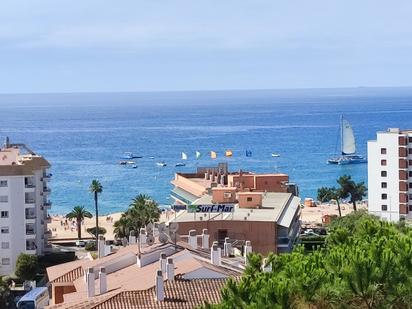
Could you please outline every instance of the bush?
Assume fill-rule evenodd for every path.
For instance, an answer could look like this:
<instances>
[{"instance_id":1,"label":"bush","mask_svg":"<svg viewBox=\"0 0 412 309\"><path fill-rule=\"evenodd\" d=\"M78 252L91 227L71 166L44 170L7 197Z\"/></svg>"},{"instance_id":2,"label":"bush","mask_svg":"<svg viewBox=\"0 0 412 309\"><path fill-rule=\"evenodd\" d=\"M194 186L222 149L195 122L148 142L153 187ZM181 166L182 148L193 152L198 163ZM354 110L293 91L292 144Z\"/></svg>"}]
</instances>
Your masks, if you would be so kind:
<instances>
[{"instance_id":1,"label":"bush","mask_svg":"<svg viewBox=\"0 0 412 309\"><path fill-rule=\"evenodd\" d=\"M92 242L88 242L85 246L85 250L90 251L95 251L97 250L96 245L94 241L90 241Z\"/></svg>"},{"instance_id":2,"label":"bush","mask_svg":"<svg viewBox=\"0 0 412 309\"><path fill-rule=\"evenodd\" d=\"M31 255L22 253L18 256L16 264L16 270L15 272L16 276L23 280L29 280L31 281L35 279L37 273L38 267L38 259L36 255Z\"/></svg>"}]
</instances>

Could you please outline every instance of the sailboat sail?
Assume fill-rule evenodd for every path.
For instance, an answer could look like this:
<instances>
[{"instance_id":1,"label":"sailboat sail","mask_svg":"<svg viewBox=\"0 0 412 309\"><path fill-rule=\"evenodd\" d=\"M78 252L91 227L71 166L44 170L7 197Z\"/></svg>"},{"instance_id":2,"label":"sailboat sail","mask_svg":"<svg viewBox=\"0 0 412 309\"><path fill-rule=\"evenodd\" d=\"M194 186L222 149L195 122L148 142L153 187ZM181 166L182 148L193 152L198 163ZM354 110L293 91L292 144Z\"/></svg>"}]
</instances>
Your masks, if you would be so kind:
<instances>
[{"instance_id":1,"label":"sailboat sail","mask_svg":"<svg viewBox=\"0 0 412 309\"><path fill-rule=\"evenodd\" d=\"M199 159L201 155L202 154L198 151L196 151L196 159Z\"/></svg>"},{"instance_id":2,"label":"sailboat sail","mask_svg":"<svg viewBox=\"0 0 412 309\"><path fill-rule=\"evenodd\" d=\"M187 154L183 152L182 151L181 156L182 160L187 160Z\"/></svg>"},{"instance_id":3,"label":"sailboat sail","mask_svg":"<svg viewBox=\"0 0 412 309\"><path fill-rule=\"evenodd\" d=\"M210 156L212 159L216 159L217 157L217 153L213 151L210 152Z\"/></svg>"},{"instance_id":4,"label":"sailboat sail","mask_svg":"<svg viewBox=\"0 0 412 309\"><path fill-rule=\"evenodd\" d=\"M354 135L352 128L347 120L343 119L342 122L342 153L343 155L347 155L356 153L356 147Z\"/></svg>"}]
</instances>

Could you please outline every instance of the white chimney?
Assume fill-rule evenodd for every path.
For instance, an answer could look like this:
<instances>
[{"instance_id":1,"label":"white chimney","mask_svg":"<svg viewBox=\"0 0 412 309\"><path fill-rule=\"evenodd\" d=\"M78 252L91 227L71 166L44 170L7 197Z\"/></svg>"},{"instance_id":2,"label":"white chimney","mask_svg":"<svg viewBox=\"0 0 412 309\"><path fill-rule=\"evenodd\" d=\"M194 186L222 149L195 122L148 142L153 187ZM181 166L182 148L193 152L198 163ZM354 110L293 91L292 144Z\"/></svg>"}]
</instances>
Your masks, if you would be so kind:
<instances>
[{"instance_id":1,"label":"white chimney","mask_svg":"<svg viewBox=\"0 0 412 309\"><path fill-rule=\"evenodd\" d=\"M251 241L248 240L245 242L244 251L245 265L247 262L247 258L248 254L252 253L252 250Z\"/></svg>"},{"instance_id":2,"label":"white chimney","mask_svg":"<svg viewBox=\"0 0 412 309\"><path fill-rule=\"evenodd\" d=\"M130 231L129 240L129 244L131 245L136 244L136 238L135 233L134 231Z\"/></svg>"},{"instance_id":3,"label":"white chimney","mask_svg":"<svg viewBox=\"0 0 412 309\"><path fill-rule=\"evenodd\" d=\"M159 301L163 301L165 296L164 293L164 286L163 275L161 270L157 270L156 275L155 282L156 300Z\"/></svg>"},{"instance_id":4,"label":"white chimney","mask_svg":"<svg viewBox=\"0 0 412 309\"><path fill-rule=\"evenodd\" d=\"M189 247L190 245L193 249L197 249L197 239L196 230L190 230L189 232L188 241Z\"/></svg>"},{"instance_id":5,"label":"white chimney","mask_svg":"<svg viewBox=\"0 0 412 309\"><path fill-rule=\"evenodd\" d=\"M221 265L221 250L218 246L218 243L216 242L214 242L211 248L211 264L219 266Z\"/></svg>"},{"instance_id":6,"label":"white chimney","mask_svg":"<svg viewBox=\"0 0 412 309\"><path fill-rule=\"evenodd\" d=\"M143 228L140 229L139 238L139 245L141 246L146 244L146 230Z\"/></svg>"},{"instance_id":7,"label":"white chimney","mask_svg":"<svg viewBox=\"0 0 412 309\"><path fill-rule=\"evenodd\" d=\"M91 268L88 268L87 273L87 287L88 297L94 297L95 295L95 277L94 270L91 266Z\"/></svg>"},{"instance_id":8,"label":"white chimney","mask_svg":"<svg viewBox=\"0 0 412 309\"><path fill-rule=\"evenodd\" d=\"M167 274L167 279L170 281L174 281L174 265L173 260L172 258L168 258L167 261L167 271L166 276Z\"/></svg>"},{"instance_id":9,"label":"white chimney","mask_svg":"<svg viewBox=\"0 0 412 309\"><path fill-rule=\"evenodd\" d=\"M104 257L105 247L105 238L101 235L99 235L98 242L98 257L100 258Z\"/></svg>"},{"instance_id":10,"label":"white chimney","mask_svg":"<svg viewBox=\"0 0 412 309\"><path fill-rule=\"evenodd\" d=\"M209 247L209 236L208 231L207 229L203 229L202 234L202 249L208 249Z\"/></svg>"},{"instance_id":11,"label":"white chimney","mask_svg":"<svg viewBox=\"0 0 412 309\"><path fill-rule=\"evenodd\" d=\"M101 267L100 269L99 276L100 290L100 294L103 294L107 292L107 280L105 267Z\"/></svg>"},{"instance_id":12,"label":"white chimney","mask_svg":"<svg viewBox=\"0 0 412 309\"><path fill-rule=\"evenodd\" d=\"M104 256L105 256L109 255L112 251L112 246L110 245L110 241L106 241L105 243L104 250Z\"/></svg>"},{"instance_id":13,"label":"white chimney","mask_svg":"<svg viewBox=\"0 0 412 309\"><path fill-rule=\"evenodd\" d=\"M160 265L160 268L162 272L162 273L166 273L166 261L167 263L166 258L167 258L166 253L162 253L161 252L159 261Z\"/></svg>"},{"instance_id":14,"label":"white chimney","mask_svg":"<svg viewBox=\"0 0 412 309\"><path fill-rule=\"evenodd\" d=\"M232 255L232 245L229 240L229 237L226 237L224 243L224 256L226 257L230 257L228 256Z\"/></svg>"}]
</instances>

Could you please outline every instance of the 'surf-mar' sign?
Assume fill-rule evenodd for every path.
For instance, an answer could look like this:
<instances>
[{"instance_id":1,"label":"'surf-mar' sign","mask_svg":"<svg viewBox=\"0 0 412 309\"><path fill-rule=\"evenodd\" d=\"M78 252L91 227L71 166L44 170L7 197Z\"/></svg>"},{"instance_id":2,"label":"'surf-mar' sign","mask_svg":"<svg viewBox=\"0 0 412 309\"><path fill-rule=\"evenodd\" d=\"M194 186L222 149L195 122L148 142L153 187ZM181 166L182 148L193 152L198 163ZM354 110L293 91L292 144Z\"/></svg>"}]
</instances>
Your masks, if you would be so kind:
<instances>
[{"instance_id":1,"label":"'surf-mar' sign","mask_svg":"<svg viewBox=\"0 0 412 309\"><path fill-rule=\"evenodd\" d=\"M189 213L229 213L234 212L234 204L206 204L201 205L188 205L188 209L187 207Z\"/></svg>"}]
</instances>

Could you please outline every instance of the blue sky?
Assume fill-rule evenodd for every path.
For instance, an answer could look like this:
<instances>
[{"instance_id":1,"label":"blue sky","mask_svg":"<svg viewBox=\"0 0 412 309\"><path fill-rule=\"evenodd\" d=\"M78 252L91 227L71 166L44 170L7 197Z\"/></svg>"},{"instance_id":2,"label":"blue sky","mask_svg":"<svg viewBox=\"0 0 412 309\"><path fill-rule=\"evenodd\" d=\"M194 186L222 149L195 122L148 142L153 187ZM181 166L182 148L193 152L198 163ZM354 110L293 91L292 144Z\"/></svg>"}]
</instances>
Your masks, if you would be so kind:
<instances>
[{"instance_id":1,"label":"blue sky","mask_svg":"<svg viewBox=\"0 0 412 309\"><path fill-rule=\"evenodd\" d=\"M412 1L350 0L266 0L186 0L147 0L103 0L0 0L0 93L183 90L307 88L374 86L412 86Z\"/></svg>"}]
</instances>

